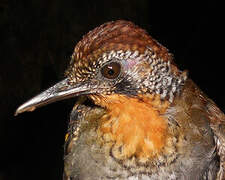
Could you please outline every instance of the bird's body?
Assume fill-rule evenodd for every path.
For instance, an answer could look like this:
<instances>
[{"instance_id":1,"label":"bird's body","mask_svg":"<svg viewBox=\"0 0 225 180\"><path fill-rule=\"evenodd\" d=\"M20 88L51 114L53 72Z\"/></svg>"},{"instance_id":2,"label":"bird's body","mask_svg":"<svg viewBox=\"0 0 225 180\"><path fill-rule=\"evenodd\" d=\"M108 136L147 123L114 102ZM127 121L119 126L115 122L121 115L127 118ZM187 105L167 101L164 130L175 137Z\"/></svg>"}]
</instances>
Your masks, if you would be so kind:
<instances>
[{"instance_id":1,"label":"bird's body","mask_svg":"<svg viewBox=\"0 0 225 180\"><path fill-rule=\"evenodd\" d=\"M32 109L43 104L67 97L83 95L73 108L70 118L69 126L65 144L65 157L64 180L92 180L105 179L126 180L187 179L220 180L224 179L225 151L225 116L217 107L187 76L186 71L180 71L174 63L173 58L166 48L153 39L142 29L127 21L115 21L103 25L90 32L76 45L70 66L66 74L67 78L23 105L18 109L17 113ZM86 103L86 98L90 99L93 103Z\"/></svg>"},{"instance_id":2,"label":"bird's body","mask_svg":"<svg viewBox=\"0 0 225 180\"><path fill-rule=\"evenodd\" d=\"M210 126L210 122L215 113L214 108L218 110L213 102L206 97L190 79L184 84L184 90L178 98L175 98L174 103L169 106L164 104L162 108L162 112L157 113L156 117L150 113L161 106L160 102L156 102L152 105L140 100L133 99L138 102L128 102L133 100L127 99L124 108L119 101L118 109L108 110L98 107L93 108L82 105L78 105L71 113L70 127L68 132L69 136L66 141L65 162L65 175L79 179L115 179L119 180L126 179L141 179L146 180L155 179L215 179L219 170L219 157L216 150L216 146L214 136ZM151 142L154 138L156 144L153 149ZM152 154L152 149L156 151L156 154ZM149 134L154 137L148 137ZM117 115L115 111L119 111ZM125 111L132 111L127 113Z\"/></svg>"}]
</instances>

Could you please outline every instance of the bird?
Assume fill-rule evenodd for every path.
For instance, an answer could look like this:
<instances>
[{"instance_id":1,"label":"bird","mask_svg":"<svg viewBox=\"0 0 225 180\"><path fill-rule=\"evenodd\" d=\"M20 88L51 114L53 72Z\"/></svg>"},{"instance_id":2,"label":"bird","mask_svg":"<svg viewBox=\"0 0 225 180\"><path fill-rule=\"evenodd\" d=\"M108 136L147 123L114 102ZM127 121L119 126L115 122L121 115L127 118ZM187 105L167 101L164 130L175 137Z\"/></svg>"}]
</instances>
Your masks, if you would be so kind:
<instances>
[{"instance_id":1,"label":"bird","mask_svg":"<svg viewBox=\"0 0 225 180\"><path fill-rule=\"evenodd\" d=\"M173 180L177 179L188 180L225 180L225 115L217 106L188 76L188 71L179 69L175 62L173 54L144 30L132 22L124 20L117 20L102 24L86 34L75 46L68 68L65 73L65 78L45 91L27 101L16 110L15 115L27 111L32 111L39 107L62 99L78 97L70 115L67 132L65 136L64 173L63 180L112 180L161 180L168 179Z\"/></svg>"}]
</instances>

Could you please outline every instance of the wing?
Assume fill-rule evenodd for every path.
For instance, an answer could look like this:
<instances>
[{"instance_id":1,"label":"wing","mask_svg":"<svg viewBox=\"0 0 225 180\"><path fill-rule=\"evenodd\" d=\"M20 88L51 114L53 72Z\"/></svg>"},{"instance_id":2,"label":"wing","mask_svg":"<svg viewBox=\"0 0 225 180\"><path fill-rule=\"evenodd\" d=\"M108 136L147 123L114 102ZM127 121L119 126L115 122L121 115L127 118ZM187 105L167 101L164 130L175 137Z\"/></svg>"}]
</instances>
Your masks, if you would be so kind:
<instances>
[{"instance_id":1,"label":"wing","mask_svg":"<svg viewBox=\"0 0 225 180\"><path fill-rule=\"evenodd\" d=\"M184 94L186 94L186 98L181 101L184 103L183 106L190 106L191 104L191 107L187 107L198 112L197 117L205 117L209 123L210 129L211 129L215 144L216 152L219 158L219 171L217 172L217 176L216 180L225 180L225 115L217 106L214 102L205 95L193 81L189 79L187 82ZM216 170L214 168L213 172L218 170ZM211 169L213 166L212 164ZM196 114L195 117L196 119Z\"/></svg>"},{"instance_id":2,"label":"wing","mask_svg":"<svg viewBox=\"0 0 225 180\"><path fill-rule=\"evenodd\" d=\"M203 93L199 88L195 88L196 91L199 91L195 94L198 94L199 97L198 97L203 103L206 109L208 115L210 126L213 132L216 146L216 150L219 157L220 163L220 168L217 174L217 179L215 180L225 180L225 114L218 108L216 104Z\"/></svg>"},{"instance_id":3,"label":"wing","mask_svg":"<svg viewBox=\"0 0 225 180\"><path fill-rule=\"evenodd\" d=\"M208 99L208 102L206 106L209 114L210 124L211 129L212 129L214 134L214 138L216 143L217 148L217 152L220 158L220 169L217 175L217 180L225 180L225 117L224 113L220 110L212 100Z\"/></svg>"}]
</instances>

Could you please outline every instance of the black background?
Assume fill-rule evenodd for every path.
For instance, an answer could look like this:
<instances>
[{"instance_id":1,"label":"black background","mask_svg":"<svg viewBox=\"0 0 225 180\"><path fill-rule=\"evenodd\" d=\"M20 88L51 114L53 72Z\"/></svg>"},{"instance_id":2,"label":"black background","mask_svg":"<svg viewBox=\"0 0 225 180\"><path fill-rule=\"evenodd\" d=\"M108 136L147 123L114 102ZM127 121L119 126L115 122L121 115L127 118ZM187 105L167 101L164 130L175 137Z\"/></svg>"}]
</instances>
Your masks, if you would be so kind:
<instances>
[{"instance_id":1,"label":"black background","mask_svg":"<svg viewBox=\"0 0 225 180\"><path fill-rule=\"evenodd\" d=\"M0 2L0 128L0 180L29 179L61 179L63 170L63 150L64 136L66 132L69 113L76 99L72 99L54 103L36 110L32 113L25 113L15 117L13 115L16 108L28 99L62 79L75 45L83 35L95 27L105 22L120 19L130 20L147 30L150 34L174 54L176 62L181 69L189 69L189 75L209 97L213 99L224 112L225 108L225 98L223 54L224 50L218 50L222 41L220 30L224 22L220 21L219 6L215 1L206 1L198 4L194 1L183 1L171 3L171 1L141 0L116 0L106 1L69 0L65 1L61 0L50 1L38 0L10 1L4 0Z\"/></svg>"}]
</instances>

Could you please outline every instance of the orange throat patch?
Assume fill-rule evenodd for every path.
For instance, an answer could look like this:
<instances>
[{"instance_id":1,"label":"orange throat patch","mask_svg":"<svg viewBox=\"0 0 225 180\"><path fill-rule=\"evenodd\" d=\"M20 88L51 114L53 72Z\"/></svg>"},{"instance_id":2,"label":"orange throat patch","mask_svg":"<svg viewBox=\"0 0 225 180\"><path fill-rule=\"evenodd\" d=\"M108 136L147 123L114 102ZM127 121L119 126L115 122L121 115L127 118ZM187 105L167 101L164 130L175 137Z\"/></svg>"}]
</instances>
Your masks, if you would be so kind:
<instances>
[{"instance_id":1,"label":"orange throat patch","mask_svg":"<svg viewBox=\"0 0 225 180\"><path fill-rule=\"evenodd\" d=\"M100 123L98 129L98 133L101 138L106 142L111 142L113 146L112 150L115 157L120 159L129 158L135 156L141 158L153 158L162 151L163 147L165 146L168 134L168 130L167 119L163 115L168 107L170 102L165 101L161 101L159 96L146 95L135 98L128 97L123 95L113 94L114 95L96 96L91 96L95 103L107 109L108 112L101 118Z\"/></svg>"}]
</instances>

